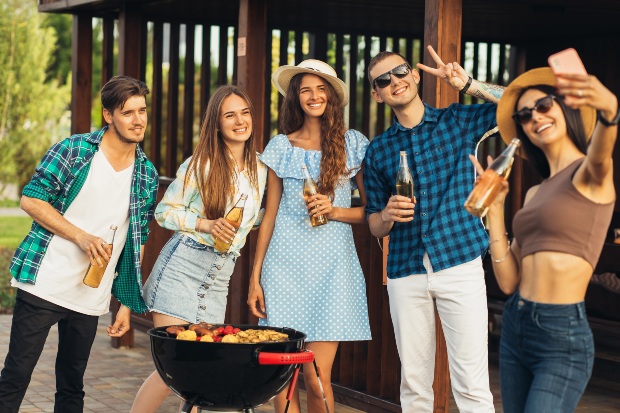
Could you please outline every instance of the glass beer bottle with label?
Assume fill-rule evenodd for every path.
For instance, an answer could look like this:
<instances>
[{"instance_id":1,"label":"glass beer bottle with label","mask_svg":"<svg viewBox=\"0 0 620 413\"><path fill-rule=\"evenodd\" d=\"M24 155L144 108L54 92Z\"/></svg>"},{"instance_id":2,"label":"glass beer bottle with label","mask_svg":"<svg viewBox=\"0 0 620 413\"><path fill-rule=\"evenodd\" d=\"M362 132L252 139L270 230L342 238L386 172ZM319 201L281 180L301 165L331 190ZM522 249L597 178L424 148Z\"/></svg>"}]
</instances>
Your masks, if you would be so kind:
<instances>
[{"instance_id":1,"label":"glass beer bottle with label","mask_svg":"<svg viewBox=\"0 0 620 413\"><path fill-rule=\"evenodd\" d=\"M398 171L396 181L396 195L398 195L413 199L414 195L414 184L413 180L408 164L406 151L400 151L400 159Z\"/></svg>"},{"instance_id":2,"label":"glass beer bottle with label","mask_svg":"<svg viewBox=\"0 0 620 413\"><path fill-rule=\"evenodd\" d=\"M303 196L305 201L307 202L308 198L319 193L315 182L310 175L306 166L307 165L302 165L303 181ZM315 227L327 224L328 221L326 215L310 215L310 222L311 226Z\"/></svg>"},{"instance_id":3,"label":"glass beer bottle with label","mask_svg":"<svg viewBox=\"0 0 620 413\"><path fill-rule=\"evenodd\" d=\"M511 170L517 148L520 146L520 139L514 138L505 150L496 158L475 183L472 191L464 204L465 209L472 214L478 217L484 217L486 214L490 205L495 199L501 188L501 183L508 178Z\"/></svg>"},{"instance_id":4,"label":"glass beer bottle with label","mask_svg":"<svg viewBox=\"0 0 620 413\"><path fill-rule=\"evenodd\" d=\"M97 265L89 264L87 270L83 279L83 283L88 286L94 288L98 288L101 282L108 265L108 263L104 260L102 268ZM111 257L113 249L113 244L116 231L118 227L115 225L111 225L105 238L102 246L109 256Z\"/></svg>"},{"instance_id":5,"label":"glass beer bottle with label","mask_svg":"<svg viewBox=\"0 0 620 413\"><path fill-rule=\"evenodd\" d=\"M225 216L225 220L235 228L235 230L239 228L242 222L245 203L247 199L248 195L243 192L233 207ZM216 236L215 240L214 249L220 252L227 252L232 244L233 238L224 240Z\"/></svg>"}]
</instances>

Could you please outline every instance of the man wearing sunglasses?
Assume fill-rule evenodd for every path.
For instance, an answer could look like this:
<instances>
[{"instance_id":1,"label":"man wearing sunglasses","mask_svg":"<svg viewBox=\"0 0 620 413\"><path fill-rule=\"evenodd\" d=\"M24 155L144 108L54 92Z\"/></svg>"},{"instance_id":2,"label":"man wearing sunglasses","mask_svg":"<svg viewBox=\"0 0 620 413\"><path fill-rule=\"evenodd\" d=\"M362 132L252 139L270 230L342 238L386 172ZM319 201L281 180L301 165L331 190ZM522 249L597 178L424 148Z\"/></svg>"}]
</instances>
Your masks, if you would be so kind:
<instances>
[{"instance_id":1,"label":"man wearing sunglasses","mask_svg":"<svg viewBox=\"0 0 620 413\"><path fill-rule=\"evenodd\" d=\"M488 246L488 238L481 220L467 213L463 205L472 187L474 174L468 154L473 154L477 144L485 133L496 126L495 110L504 88L473 80L457 62L445 64L429 45L428 49L438 68L417 64L418 68L445 81L455 89L493 103L469 105L453 104L442 110L423 103L418 90L420 75L401 55L391 52L381 52L369 62L368 73L374 99L391 107L396 119L387 131L372 140L366 154L364 170L364 183L367 194L366 209L371 232L378 237L390 236L387 273L390 310L402 367L401 380L401 404L403 413L433 412L433 385L435 350L435 303L441 320L447 344L451 381L454 395L459 411L481 413L494 412L492 395L489 388L487 334L488 317L485 284L481 258ZM400 150L407 152L415 185L414 199L394 195Z\"/></svg>"}]
</instances>

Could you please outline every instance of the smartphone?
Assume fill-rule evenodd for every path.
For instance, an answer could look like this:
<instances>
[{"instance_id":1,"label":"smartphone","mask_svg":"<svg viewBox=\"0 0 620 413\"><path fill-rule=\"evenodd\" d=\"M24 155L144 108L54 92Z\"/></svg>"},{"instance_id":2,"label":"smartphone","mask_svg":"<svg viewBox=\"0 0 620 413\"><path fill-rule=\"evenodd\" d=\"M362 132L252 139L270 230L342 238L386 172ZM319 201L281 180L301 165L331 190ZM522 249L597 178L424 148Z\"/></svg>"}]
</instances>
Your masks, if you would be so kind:
<instances>
[{"instance_id":1,"label":"smartphone","mask_svg":"<svg viewBox=\"0 0 620 413\"><path fill-rule=\"evenodd\" d=\"M587 75L587 72L577 52L574 48L570 48L551 55L548 59L548 62L554 74L574 74Z\"/></svg>"}]
</instances>

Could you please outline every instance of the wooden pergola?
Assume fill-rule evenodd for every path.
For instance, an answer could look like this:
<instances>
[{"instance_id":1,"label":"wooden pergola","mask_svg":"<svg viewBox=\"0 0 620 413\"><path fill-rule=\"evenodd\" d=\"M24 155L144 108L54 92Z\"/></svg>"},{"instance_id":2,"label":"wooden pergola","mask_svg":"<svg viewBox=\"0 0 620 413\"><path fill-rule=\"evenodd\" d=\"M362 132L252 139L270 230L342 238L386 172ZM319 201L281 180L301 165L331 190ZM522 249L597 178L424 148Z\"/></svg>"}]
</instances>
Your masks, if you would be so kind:
<instances>
[{"instance_id":1,"label":"wooden pergola","mask_svg":"<svg viewBox=\"0 0 620 413\"><path fill-rule=\"evenodd\" d=\"M245 89L253 102L260 145L264 148L273 130L273 107L278 107L269 78L274 64L295 63L310 57L329 61L350 86L352 103L346 108L349 124L372 138L384 130L391 121L390 111L371 102L369 82L363 78L364 66L375 52L385 49L398 50L414 63L434 64L424 46L430 43L445 61L470 61L473 76L503 85L526 69L546 65L546 56L568 47L576 47L588 70L620 96L620 77L616 76L620 61L620 5L614 0L347 0L39 0L39 11L73 14L72 97L72 132L91 131L92 84L103 83L118 73L144 79L151 88L149 130L145 148L162 175L160 198L171 181L180 162L191 154L198 124L214 85L233 82ZM354 227L356 246L367 281L369 312L373 341L341 344L334 368L333 381L338 400L368 412L400 411L399 400L400 367L389 312L387 292L382 284L385 263L380 247L364 225ZM245 302L257 234L251 235L237 264L230 287L226 322L255 324ZM445 344L439 331L435 384L435 412L448 412L449 382ZM459 94L430 76L423 76L422 100L441 108L459 100ZM519 163L513 173L509 216L521 207L524 189L536 182L526 165ZM148 243L142 269L147 277L160 250L171 234L152 223L153 231ZM93 79L93 19L103 19L102 79ZM609 241L603 255L605 270L620 272L620 251ZM491 275L487 280L491 310L501 312L501 298ZM133 325L144 329L150 325L150 318L134 316ZM485 145L484 152L497 153L501 146L492 141ZM620 206L617 202L613 225L620 228ZM113 344L132 345L131 334ZM612 335L619 325L611 324L601 330ZM615 182L620 188L620 167L615 170ZM234 31L232 47L227 44L230 30ZM212 37L212 27L219 27L218 38ZM615 158L620 160L620 149L616 146ZM213 44L217 44L218 54L213 54ZM222 52L232 48L233 55Z\"/></svg>"}]
</instances>

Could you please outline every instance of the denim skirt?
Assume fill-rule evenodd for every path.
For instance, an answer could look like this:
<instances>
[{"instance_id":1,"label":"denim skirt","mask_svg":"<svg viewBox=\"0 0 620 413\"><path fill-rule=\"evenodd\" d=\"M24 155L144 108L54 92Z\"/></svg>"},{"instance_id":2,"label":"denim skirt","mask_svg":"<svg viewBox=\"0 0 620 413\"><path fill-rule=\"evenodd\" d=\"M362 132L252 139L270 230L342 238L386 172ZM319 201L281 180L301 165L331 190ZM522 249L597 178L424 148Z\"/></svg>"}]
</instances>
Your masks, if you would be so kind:
<instances>
[{"instance_id":1,"label":"denim skirt","mask_svg":"<svg viewBox=\"0 0 620 413\"><path fill-rule=\"evenodd\" d=\"M224 322L229 284L236 260L236 256L232 253L221 253L216 251L210 246L201 244L184 234L176 232L163 248L143 289L143 298L150 311L167 315L184 320L191 323L206 322L220 324Z\"/></svg>"}]
</instances>

